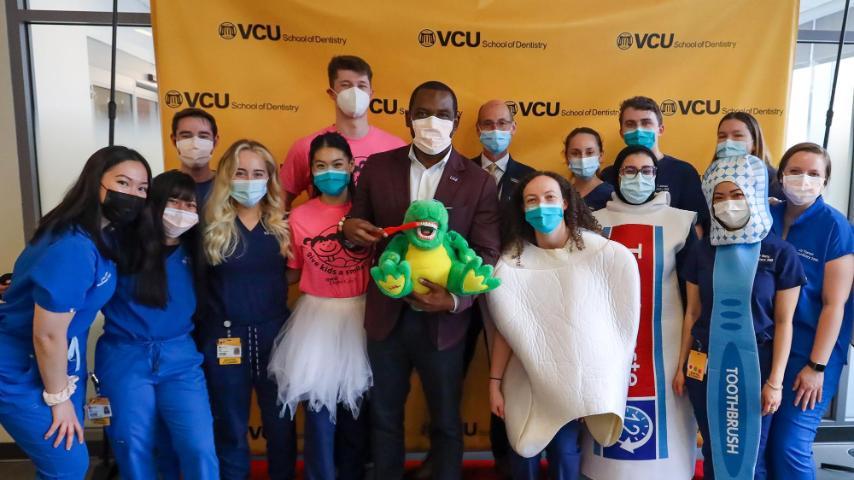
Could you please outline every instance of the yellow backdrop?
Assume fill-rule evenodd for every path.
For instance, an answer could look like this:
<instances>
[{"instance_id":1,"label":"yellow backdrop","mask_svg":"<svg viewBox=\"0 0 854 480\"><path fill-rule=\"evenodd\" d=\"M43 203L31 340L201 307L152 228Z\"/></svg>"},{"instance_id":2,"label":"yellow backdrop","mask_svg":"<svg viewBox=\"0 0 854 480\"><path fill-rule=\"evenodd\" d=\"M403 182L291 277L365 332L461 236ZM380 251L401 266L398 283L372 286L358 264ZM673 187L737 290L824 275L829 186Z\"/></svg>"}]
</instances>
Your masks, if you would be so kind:
<instances>
[{"instance_id":1,"label":"yellow backdrop","mask_svg":"<svg viewBox=\"0 0 854 480\"><path fill-rule=\"evenodd\" d=\"M797 0L742 0L572 1L521 0L462 2L455 0L432 0L428 2L269 0L251 1L152 1L152 10L166 165L175 168L179 161L168 140L172 115L179 109L195 105L215 114L221 131L220 153L234 140L245 137L261 140L281 160L294 140L333 122L335 106L327 96L326 64L333 55L354 54L367 59L374 71L371 123L407 139L403 113L413 87L426 80L442 80L459 95L462 125L454 141L457 150L473 157L479 150L474 125L477 108L485 99L502 98L516 102L518 129L512 149L514 157L535 167L565 172L561 154L563 137L575 127L586 126L599 130L605 140L605 164L611 163L623 144L618 135L618 106L622 99L639 94L656 98L665 113L662 150L694 164L702 173L714 152L716 123L723 114L735 110L749 111L760 120L773 154L782 152L789 82L797 28ZM488 449L488 409L485 356L480 352L468 377L464 394L465 445L470 449ZM414 387L407 411L407 448L426 449L425 408L420 390ZM254 416L252 430L257 433L258 418Z\"/></svg>"}]
</instances>

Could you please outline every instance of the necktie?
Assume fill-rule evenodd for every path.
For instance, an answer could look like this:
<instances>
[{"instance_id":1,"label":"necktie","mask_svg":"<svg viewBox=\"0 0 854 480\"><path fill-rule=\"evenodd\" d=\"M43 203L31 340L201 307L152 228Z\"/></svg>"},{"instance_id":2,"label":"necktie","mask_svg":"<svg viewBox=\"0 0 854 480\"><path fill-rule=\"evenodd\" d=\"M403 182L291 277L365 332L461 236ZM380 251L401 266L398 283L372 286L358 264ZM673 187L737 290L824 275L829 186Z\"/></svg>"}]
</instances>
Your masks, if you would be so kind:
<instances>
[{"instance_id":1,"label":"necktie","mask_svg":"<svg viewBox=\"0 0 854 480\"><path fill-rule=\"evenodd\" d=\"M499 182L499 178L498 174L501 170L498 167L496 163L492 162L487 165L486 169L489 174L495 179L496 184L500 183Z\"/></svg>"}]
</instances>

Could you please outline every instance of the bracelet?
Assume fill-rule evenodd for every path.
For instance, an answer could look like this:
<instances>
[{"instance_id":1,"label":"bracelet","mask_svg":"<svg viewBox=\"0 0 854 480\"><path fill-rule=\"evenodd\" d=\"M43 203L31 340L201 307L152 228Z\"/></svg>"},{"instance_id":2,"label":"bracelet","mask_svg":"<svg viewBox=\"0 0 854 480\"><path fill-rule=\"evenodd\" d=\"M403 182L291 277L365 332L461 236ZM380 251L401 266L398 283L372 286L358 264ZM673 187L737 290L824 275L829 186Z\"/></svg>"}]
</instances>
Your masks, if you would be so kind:
<instances>
[{"instance_id":1,"label":"bracelet","mask_svg":"<svg viewBox=\"0 0 854 480\"><path fill-rule=\"evenodd\" d=\"M766 380L765 384L771 388L773 390L778 391L783 389L782 384L778 386L771 383L770 380Z\"/></svg>"},{"instance_id":2,"label":"bracelet","mask_svg":"<svg viewBox=\"0 0 854 480\"><path fill-rule=\"evenodd\" d=\"M45 390L43 392L43 399L46 404L51 407L69 400L75 392L77 387L76 384L79 379L79 377L72 375L73 376L68 376L67 385L64 389L57 393L53 394L49 393Z\"/></svg>"},{"instance_id":3,"label":"bracelet","mask_svg":"<svg viewBox=\"0 0 854 480\"><path fill-rule=\"evenodd\" d=\"M503 381L503 378L495 377L490 377L490 381L495 380L495 381L499 381L499 382Z\"/></svg>"},{"instance_id":4,"label":"bracelet","mask_svg":"<svg viewBox=\"0 0 854 480\"><path fill-rule=\"evenodd\" d=\"M345 221L352 217L348 216L350 215L345 215L339 220L337 229L338 233L341 233L343 229L343 224L344 226Z\"/></svg>"}]
</instances>

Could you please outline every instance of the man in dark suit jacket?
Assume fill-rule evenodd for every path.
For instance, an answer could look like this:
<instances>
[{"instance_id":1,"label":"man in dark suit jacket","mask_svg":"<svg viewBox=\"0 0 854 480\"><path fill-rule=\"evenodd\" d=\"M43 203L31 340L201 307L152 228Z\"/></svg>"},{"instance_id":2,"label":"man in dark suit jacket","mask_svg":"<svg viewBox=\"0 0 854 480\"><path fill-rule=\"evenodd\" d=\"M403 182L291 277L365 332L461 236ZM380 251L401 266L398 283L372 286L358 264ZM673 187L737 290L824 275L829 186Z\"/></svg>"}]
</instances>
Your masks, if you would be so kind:
<instances>
[{"instance_id":1,"label":"man in dark suit jacket","mask_svg":"<svg viewBox=\"0 0 854 480\"><path fill-rule=\"evenodd\" d=\"M371 281L367 294L365 318L369 355L374 377L371 400L372 444L375 480L401 479L404 469L404 410L413 366L421 379L430 412L434 479L452 480L461 478L463 448L461 419L459 409L462 391L464 342L473 303L472 297L455 297L444 288L422 279L421 283L431 290L426 294L413 293L402 301L383 296ZM348 241L361 245L376 244L376 254L380 254L388 242L377 225L384 227L401 224L410 201L434 198L444 203L449 212L449 228L458 232L487 263L494 264L499 254L497 192L495 183L488 174L455 151L451 145L451 138L459 123L456 95L442 82L427 82L414 89L406 116L406 123L413 137L413 145L370 156L364 165L349 216L342 223L342 231Z\"/></svg>"},{"instance_id":2,"label":"man in dark suit jacket","mask_svg":"<svg viewBox=\"0 0 854 480\"><path fill-rule=\"evenodd\" d=\"M504 206L509 204L510 197L518 184L535 169L513 159L509 152L510 143L517 130L517 125L510 109L505 100L492 100L480 106L476 127L483 149L481 154L471 159L477 165L492 175L497 184L499 192L500 216L508 212ZM501 478L510 478L509 455L510 448L503 420L493 414L490 423L490 442L497 472ZM467 335L464 362L465 374L474 355L480 334L484 327L480 308L475 308L472 314L472 318ZM490 335L484 335L488 341Z\"/></svg>"}]
</instances>

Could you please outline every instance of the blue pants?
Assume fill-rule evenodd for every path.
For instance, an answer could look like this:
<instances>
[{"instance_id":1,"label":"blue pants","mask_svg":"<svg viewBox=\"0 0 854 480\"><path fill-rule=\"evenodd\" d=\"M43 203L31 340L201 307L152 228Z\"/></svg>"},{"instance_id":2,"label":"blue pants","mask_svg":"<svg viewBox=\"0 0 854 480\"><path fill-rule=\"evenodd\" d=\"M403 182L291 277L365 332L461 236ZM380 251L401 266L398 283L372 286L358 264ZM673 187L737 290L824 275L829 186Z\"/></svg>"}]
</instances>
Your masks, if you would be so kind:
<instances>
[{"instance_id":1,"label":"blue pants","mask_svg":"<svg viewBox=\"0 0 854 480\"><path fill-rule=\"evenodd\" d=\"M167 341L144 342L104 337L99 339L96 351L96 371L101 383L101 394L109 398L113 414L110 426L106 428L108 438L115 454L122 478L130 480L157 478L155 455L160 435L166 433L177 456L185 478L217 480L220 476L214 443L212 419L204 376L200 366L202 357L190 335Z\"/></svg>"},{"instance_id":2,"label":"blue pants","mask_svg":"<svg viewBox=\"0 0 854 480\"><path fill-rule=\"evenodd\" d=\"M64 442L57 448L52 447L57 434L46 440L43 438L53 421L52 410L43 402L42 393L44 388L32 350L32 342L0 335L0 344L5 349L0 359L0 423L34 463L39 479L58 479L83 480L89 467L89 454L86 445L77 443L76 437L71 449L66 451ZM84 423L83 406L86 390L85 340L81 344L80 364L76 360L69 362L69 373L80 377L76 391L72 398L80 425ZM79 337L85 339L85 335Z\"/></svg>"},{"instance_id":3,"label":"blue pants","mask_svg":"<svg viewBox=\"0 0 854 480\"><path fill-rule=\"evenodd\" d=\"M288 415L279 417L280 409L277 403L277 387L274 381L267 376L267 365L274 340L283 322L269 322L252 326L231 326L230 335L241 338L242 352L241 364L235 365L220 365L216 355L216 339L226 337L228 333L224 327L207 325L201 341L205 370L213 415L216 450L219 458L221 478L225 480L243 480L250 476L250 452L247 438L251 396L253 389L256 393L261 414L263 433L267 448L268 472L271 480L287 480L295 478L296 448L296 436L295 425Z\"/></svg>"},{"instance_id":4,"label":"blue pants","mask_svg":"<svg viewBox=\"0 0 854 480\"><path fill-rule=\"evenodd\" d=\"M549 476L550 480L576 480L580 478L580 452L579 443L580 421L574 420L561 428L555 435L545 450L548 462ZM539 478L541 453L529 458L522 457L511 448L508 452L513 480L535 480Z\"/></svg>"},{"instance_id":5,"label":"blue pants","mask_svg":"<svg viewBox=\"0 0 854 480\"><path fill-rule=\"evenodd\" d=\"M686 376L685 385L703 440L702 452L704 457L703 466L705 480L714 480L714 475L709 428L707 409L707 385L708 373L701 382ZM773 415L762 416L761 424L760 439L756 466L754 472L754 479L761 480L768 478L765 458L766 446ZM763 386L770 373L771 362L773 350L773 342L769 341L758 346L761 381Z\"/></svg>"},{"instance_id":6,"label":"blue pants","mask_svg":"<svg viewBox=\"0 0 854 480\"><path fill-rule=\"evenodd\" d=\"M769 435L769 449L768 453L769 469L772 478L784 478L788 480L811 480L816 478L812 447L821 419L836 393L843 365L841 360L832 358L827 367L824 374L822 401L817 403L814 409L802 411L801 407L794 407L795 393L792 389L795 378L809 360L805 357L793 356L788 361L783 384L783 392L781 405L774 417L774 422Z\"/></svg>"},{"instance_id":7,"label":"blue pants","mask_svg":"<svg viewBox=\"0 0 854 480\"><path fill-rule=\"evenodd\" d=\"M354 419L350 411L339 406L337 410L336 424L331 423L329 412L324 406L320 411L314 411L309 408L305 408L305 422L304 455L306 476L306 480L333 480L337 478L341 480L360 480L364 478L363 449L358 448L339 454L341 444L336 441L336 430L345 422L356 425L359 419ZM369 438L363 438L366 444ZM349 460L341 457L353 457ZM339 471L336 478L336 466Z\"/></svg>"}]
</instances>

